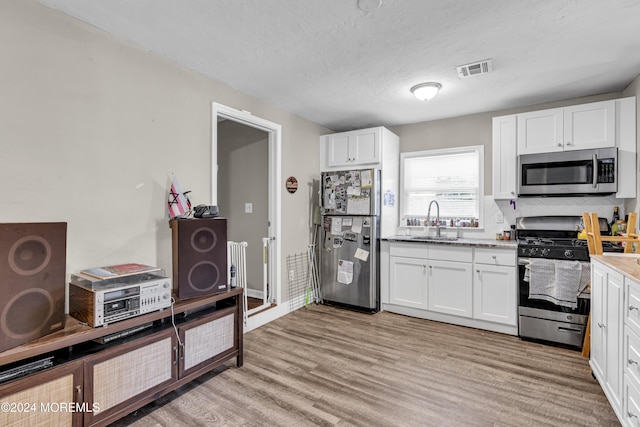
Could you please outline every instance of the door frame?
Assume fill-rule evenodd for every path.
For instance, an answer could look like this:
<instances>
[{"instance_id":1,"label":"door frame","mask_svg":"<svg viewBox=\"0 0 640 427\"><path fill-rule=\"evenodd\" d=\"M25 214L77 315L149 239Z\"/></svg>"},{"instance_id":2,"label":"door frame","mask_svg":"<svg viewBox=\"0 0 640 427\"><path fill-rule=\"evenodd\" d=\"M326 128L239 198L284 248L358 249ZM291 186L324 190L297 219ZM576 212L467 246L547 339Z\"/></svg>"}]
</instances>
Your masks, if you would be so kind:
<instances>
[{"instance_id":1,"label":"door frame","mask_svg":"<svg viewBox=\"0 0 640 427\"><path fill-rule=\"evenodd\" d=\"M218 159L217 125L219 119L226 119L264 131L268 134L269 168L269 201L268 214L269 218L268 231L269 236L272 240L272 259L270 259L270 272L269 283L273 288L275 295L276 305L282 308L281 269L281 209L281 190L278 184L281 180L281 125L252 115L250 112L235 109L212 101L212 110L211 133L212 137L211 148L211 205L217 205ZM258 319L263 314L257 313L251 323L256 326L260 326L264 322ZM266 310L264 315L268 313L273 310ZM273 316L265 316L266 320ZM251 325L247 325L247 329L251 329Z\"/></svg>"}]
</instances>

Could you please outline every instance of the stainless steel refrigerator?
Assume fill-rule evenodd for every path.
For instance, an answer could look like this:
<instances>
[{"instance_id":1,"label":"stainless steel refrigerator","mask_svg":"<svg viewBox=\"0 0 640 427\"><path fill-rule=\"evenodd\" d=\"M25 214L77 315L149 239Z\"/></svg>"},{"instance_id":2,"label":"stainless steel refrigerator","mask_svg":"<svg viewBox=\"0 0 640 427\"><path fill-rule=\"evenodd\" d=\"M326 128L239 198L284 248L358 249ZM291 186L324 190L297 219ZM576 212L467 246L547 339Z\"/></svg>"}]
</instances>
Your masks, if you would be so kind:
<instances>
[{"instance_id":1,"label":"stainless steel refrigerator","mask_svg":"<svg viewBox=\"0 0 640 427\"><path fill-rule=\"evenodd\" d=\"M378 263L379 249L380 171L372 169L325 172L321 174L322 243L320 261L321 294L324 301L342 304L369 311L379 311L379 267Z\"/></svg>"}]
</instances>

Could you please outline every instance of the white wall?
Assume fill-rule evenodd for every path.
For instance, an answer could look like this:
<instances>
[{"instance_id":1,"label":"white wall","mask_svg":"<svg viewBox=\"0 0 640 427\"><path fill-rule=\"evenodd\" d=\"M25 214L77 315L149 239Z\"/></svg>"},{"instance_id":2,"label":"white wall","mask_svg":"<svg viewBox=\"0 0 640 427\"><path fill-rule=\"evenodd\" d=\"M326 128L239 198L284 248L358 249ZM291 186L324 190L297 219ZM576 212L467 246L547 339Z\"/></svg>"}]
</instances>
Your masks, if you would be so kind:
<instances>
[{"instance_id":1,"label":"white wall","mask_svg":"<svg viewBox=\"0 0 640 427\"><path fill-rule=\"evenodd\" d=\"M0 177L4 187L0 201L0 222L35 222L64 221L68 223L67 275L88 267L127 262L138 262L157 265L171 272L171 242L166 210L169 175L175 173L194 204L210 202L211 101L251 112L257 116L282 125L282 177L297 176L302 190L292 196L285 192L282 198L282 263L284 272L286 255L306 250L309 225L309 210L304 187L319 174L318 136L329 130L229 87L30 0L3 0L0 4L0 35L2 71L0 77Z\"/></svg>"}]
</instances>

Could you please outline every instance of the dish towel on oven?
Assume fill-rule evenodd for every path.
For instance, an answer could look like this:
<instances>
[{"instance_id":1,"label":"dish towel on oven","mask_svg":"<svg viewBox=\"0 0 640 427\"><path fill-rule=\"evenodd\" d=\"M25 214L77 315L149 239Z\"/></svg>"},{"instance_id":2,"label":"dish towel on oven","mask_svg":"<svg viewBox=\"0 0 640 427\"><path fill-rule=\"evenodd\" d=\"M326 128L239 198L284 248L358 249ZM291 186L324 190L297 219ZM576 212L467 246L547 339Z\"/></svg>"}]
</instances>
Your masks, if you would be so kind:
<instances>
[{"instance_id":1,"label":"dish towel on oven","mask_svg":"<svg viewBox=\"0 0 640 427\"><path fill-rule=\"evenodd\" d=\"M551 260L534 258L530 260L530 273L529 298L545 300L564 307L573 308L577 308L577 298L582 271L581 263L573 261Z\"/></svg>"}]
</instances>

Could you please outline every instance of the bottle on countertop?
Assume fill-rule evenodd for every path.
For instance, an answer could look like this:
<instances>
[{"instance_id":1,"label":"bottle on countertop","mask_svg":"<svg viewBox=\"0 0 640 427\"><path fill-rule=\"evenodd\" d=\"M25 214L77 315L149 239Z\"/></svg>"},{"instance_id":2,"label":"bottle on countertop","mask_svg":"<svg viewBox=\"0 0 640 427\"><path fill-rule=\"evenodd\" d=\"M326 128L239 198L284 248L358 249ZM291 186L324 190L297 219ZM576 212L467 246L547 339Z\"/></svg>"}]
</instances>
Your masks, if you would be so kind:
<instances>
[{"instance_id":1,"label":"bottle on countertop","mask_svg":"<svg viewBox=\"0 0 640 427\"><path fill-rule=\"evenodd\" d=\"M619 210L618 206L614 206L613 211L613 215L612 220L610 224L611 225L613 226L620 218L619 215Z\"/></svg>"}]
</instances>

